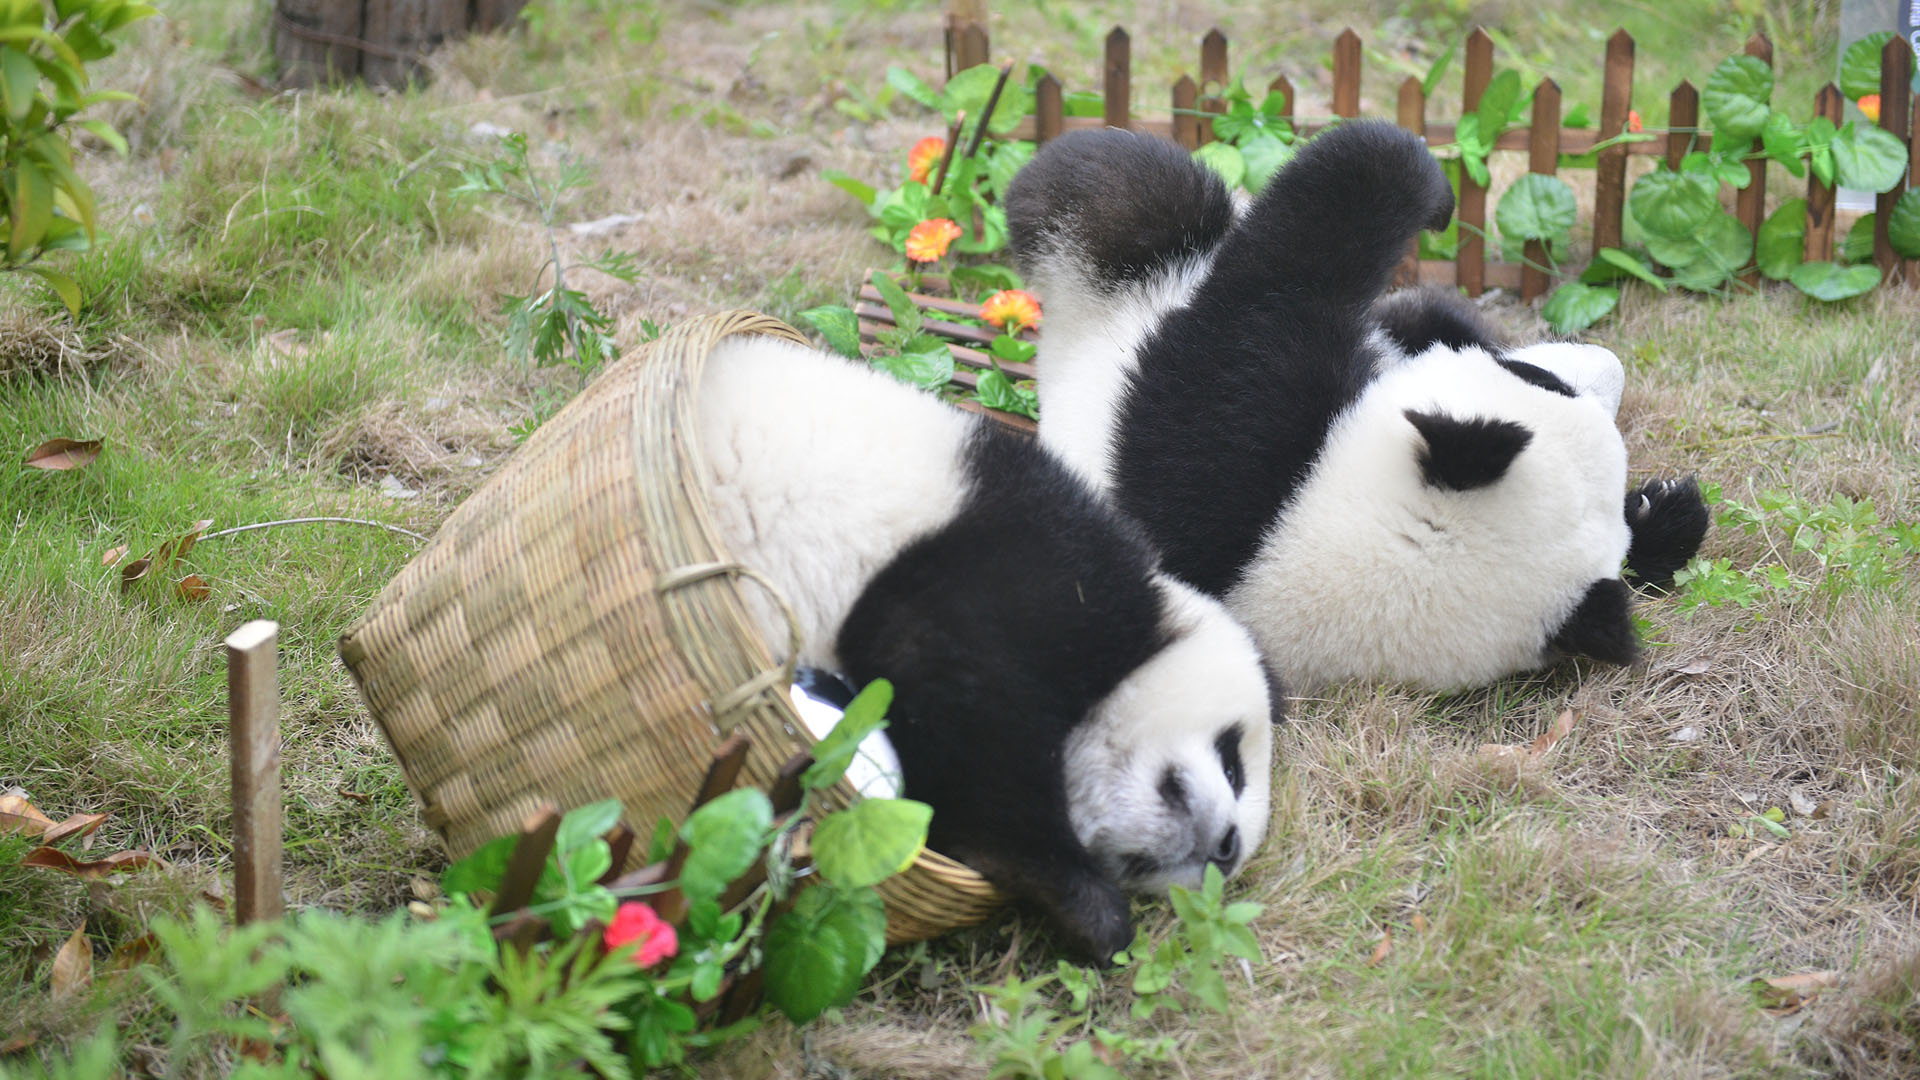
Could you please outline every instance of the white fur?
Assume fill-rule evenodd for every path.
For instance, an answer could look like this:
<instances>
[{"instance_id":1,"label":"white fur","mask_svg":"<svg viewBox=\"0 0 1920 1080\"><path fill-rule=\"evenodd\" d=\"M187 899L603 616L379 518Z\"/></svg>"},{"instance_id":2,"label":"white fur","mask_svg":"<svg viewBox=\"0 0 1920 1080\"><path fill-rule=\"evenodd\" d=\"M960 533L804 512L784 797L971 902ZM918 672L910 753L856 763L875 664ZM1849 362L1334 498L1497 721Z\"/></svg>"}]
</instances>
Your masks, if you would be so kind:
<instances>
[{"instance_id":1,"label":"white fur","mask_svg":"<svg viewBox=\"0 0 1920 1080\"><path fill-rule=\"evenodd\" d=\"M1595 580L1618 576L1630 537L1619 503L1626 479L1626 450L1604 399L1592 394L1571 398L1527 384L1480 350L1435 348L1384 373L1336 423L1313 470L1226 600L1292 689L1303 692L1346 677L1404 680L1441 688L1477 684L1541 665L1547 641ZM1466 418L1491 417L1523 423L1534 436L1500 481L1462 493L1425 485L1418 461L1422 438L1402 414L1409 408Z\"/></svg>"},{"instance_id":2,"label":"white fur","mask_svg":"<svg viewBox=\"0 0 1920 1080\"><path fill-rule=\"evenodd\" d=\"M1084 725L1069 739L1066 754L1070 817L1080 841L1102 861L1105 873L1138 892L1164 892L1169 884L1199 887L1209 857L1230 825L1238 829L1239 856L1222 870L1231 877L1264 840L1270 797L1271 726L1269 690L1253 640L1218 602L1163 574L1157 580L1171 613L1165 622L1174 639L1154 658L1136 670L1095 709L1095 722ZM1239 747L1245 786L1236 799L1212 742L1232 723L1241 726ZM1170 814L1157 786L1168 766L1178 769L1187 798L1188 817ZM1160 863L1150 877L1129 877L1116 853L1152 852Z\"/></svg>"},{"instance_id":3,"label":"white fur","mask_svg":"<svg viewBox=\"0 0 1920 1080\"><path fill-rule=\"evenodd\" d=\"M710 509L725 546L736 559L777 581L799 617L803 639L798 661L811 666L841 671L834 649L839 628L865 585L907 544L954 518L967 491L962 452L973 421L955 409L869 369L796 345L761 337L732 337L710 353L699 397L699 438L710 471ZM755 585L743 588L768 644L780 652L789 636L785 619Z\"/></svg>"},{"instance_id":4,"label":"white fur","mask_svg":"<svg viewBox=\"0 0 1920 1080\"><path fill-rule=\"evenodd\" d=\"M1616 355L1605 347L1569 342L1545 342L1511 351L1507 358L1530 364L1553 373L1578 394L1592 397L1604 404L1609 417L1616 416L1625 385L1624 368Z\"/></svg>"},{"instance_id":5,"label":"white fur","mask_svg":"<svg viewBox=\"0 0 1920 1080\"><path fill-rule=\"evenodd\" d=\"M1040 430L1041 442L1101 495L1109 493L1113 425L1142 341L1170 312L1187 304L1212 263L1212 252L1184 260L1110 294L1100 292L1071 260L1049 256L1041 259L1031 282L1039 292L1045 312L1036 359L1040 408L1045 421Z\"/></svg>"}]
</instances>

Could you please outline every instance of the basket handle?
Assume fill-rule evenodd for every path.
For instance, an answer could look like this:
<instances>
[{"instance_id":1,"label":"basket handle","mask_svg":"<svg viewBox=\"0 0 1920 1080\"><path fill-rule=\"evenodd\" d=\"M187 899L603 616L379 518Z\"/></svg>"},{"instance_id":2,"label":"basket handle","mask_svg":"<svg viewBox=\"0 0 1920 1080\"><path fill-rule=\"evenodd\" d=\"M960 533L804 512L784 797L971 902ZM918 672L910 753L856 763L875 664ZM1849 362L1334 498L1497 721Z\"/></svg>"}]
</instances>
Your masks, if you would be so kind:
<instances>
[{"instance_id":1,"label":"basket handle","mask_svg":"<svg viewBox=\"0 0 1920 1080\"><path fill-rule=\"evenodd\" d=\"M770 596L787 623L789 631L789 647L783 661L776 667L760 672L738 686L715 699L711 705L717 718L723 718L744 706L762 692L792 684L804 637L797 612L772 580L753 568L737 562L708 562L681 566L659 576L655 583L655 592L663 594L693 583L721 576L744 577L761 586Z\"/></svg>"}]
</instances>

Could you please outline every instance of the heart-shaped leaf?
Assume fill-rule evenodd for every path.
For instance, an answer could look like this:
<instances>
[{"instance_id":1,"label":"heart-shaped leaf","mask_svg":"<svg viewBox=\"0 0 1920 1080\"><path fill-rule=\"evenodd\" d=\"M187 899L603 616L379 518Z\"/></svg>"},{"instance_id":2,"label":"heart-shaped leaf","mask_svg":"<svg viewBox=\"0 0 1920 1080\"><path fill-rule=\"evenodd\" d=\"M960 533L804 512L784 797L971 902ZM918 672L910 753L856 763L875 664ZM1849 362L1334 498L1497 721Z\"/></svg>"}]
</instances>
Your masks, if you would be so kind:
<instances>
[{"instance_id":1,"label":"heart-shaped leaf","mask_svg":"<svg viewBox=\"0 0 1920 1080\"><path fill-rule=\"evenodd\" d=\"M1001 68L991 64L980 64L956 73L946 83L940 94L939 105L950 124L964 111L969 128L985 107L987 100L1001 76ZM1017 80L1007 79L989 122L989 130L996 135L1007 135L1033 109L1033 91Z\"/></svg>"},{"instance_id":2,"label":"heart-shaped leaf","mask_svg":"<svg viewBox=\"0 0 1920 1080\"><path fill-rule=\"evenodd\" d=\"M1850 122L1839 130L1830 144L1840 185L1865 191L1880 192L1890 190L1904 178L1907 166L1907 151L1898 138L1880 128Z\"/></svg>"},{"instance_id":3,"label":"heart-shaped leaf","mask_svg":"<svg viewBox=\"0 0 1920 1080\"><path fill-rule=\"evenodd\" d=\"M1244 181L1249 191L1259 193L1271 179L1293 156L1294 149L1275 135L1261 134L1246 141L1240 148L1246 171Z\"/></svg>"},{"instance_id":4,"label":"heart-shaped leaf","mask_svg":"<svg viewBox=\"0 0 1920 1080\"><path fill-rule=\"evenodd\" d=\"M955 367L950 347L946 342L922 334L915 342L924 342L915 348L897 353L878 353L868 359L871 366L892 376L899 381L926 390L933 390L943 386L952 379Z\"/></svg>"},{"instance_id":5,"label":"heart-shaped leaf","mask_svg":"<svg viewBox=\"0 0 1920 1080\"><path fill-rule=\"evenodd\" d=\"M1557 334L1570 334L1583 330L1607 315L1618 305L1619 291L1613 287L1588 285L1577 281L1563 283L1543 305L1541 314Z\"/></svg>"},{"instance_id":6,"label":"heart-shaped leaf","mask_svg":"<svg viewBox=\"0 0 1920 1080\"><path fill-rule=\"evenodd\" d=\"M848 1002L885 949L885 908L873 889L845 890L817 885L800 893L792 910L780 916L768 928L764 938L766 998L794 1022L802 1025L829 1008Z\"/></svg>"},{"instance_id":7,"label":"heart-shaped leaf","mask_svg":"<svg viewBox=\"0 0 1920 1080\"><path fill-rule=\"evenodd\" d=\"M868 798L820 820L812 836L812 850L815 866L832 884L852 888L875 885L908 867L925 846L927 828L932 816L932 807L909 799Z\"/></svg>"},{"instance_id":8,"label":"heart-shaped leaf","mask_svg":"<svg viewBox=\"0 0 1920 1080\"><path fill-rule=\"evenodd\" d=\"M1896 36L1890 31L1877 31L1851 43L1842 55L1840 70L1839 89L1847 99L1856 101L1866 95L1879 93L1881 88L1882 55L1885 45Z\"/></svg>"},{"instance_id":9,"label":"heart-shaped leaf","mask_svg":"<svg viewBox=\"0 0 1920 1080\"><path fill-rule=\"evenodd\" d=\"M1229 188L1239 187L1247 175L1247 163L1241 150L1232 144L1222 141L1216 141L1201 147L1193 152L1193 158L1213 170Z\"/></svg>"},{"instance_id":10,"label":"heart-shaped leaf","mask_svg":"<svg viewBox=\"0 0 1920 1080\"><path fill-rule=\"evenodd\" d=\"M64 438L56 438L43 443L28 452L24 462L28 467L50 471L65 471L85 466L97 458L102 446L101 440L76 440Z\"/></svg>"},{"instance_id":11,"label":"heart-shaped leaf","mask_svg":"<svg viewBox=\"0 0 1920 1080\"><path fill-rule=\"evenodd\" d=\"M1597 254L1597 262L1614 268L1621 273L1590 281L1584 273L1581 280L1588 284L1601 284L1611 280L1617 280L1620 275L1631 276L1663 292L1668 291L1668 283L1654 273L1653 269L1641 256L1615 248L1603 248Z\"/></svg>"},{"instance_id":12,"label":"heart-shaped leaf","mask_svg":"<svg viewBox=\"0 0 1920 1080\"><path fill-rule=\"evenodd\" d=\"M1556 246L1566 243L1577 218L1577 203L1571 187L1558 177L1529 173L1520 177L1503 195L1496 209L1496 222L1510 249L1532 239Z\"/></svg>"},{"instance_id":13,"label":"heart-shaped leaf","mask_svg":"<svg viewBox=\"0 0 1920 1080\"><path fill-rule=\"evenodd\" d=\"M1842 267L1830 262L1806 262L1794 268L1790 276L1792 283L1804 293L1816 299L1831 302L1858 296L1870 291L1879 284L1881 277L1879 269L1871 264Z\"/></svg>"},{"instance_id":14,"label":"heart-shaped leaf","mask_svg":"<svg viewBox=\"0 0 1920 1080\"><path fill-rule=\"evenodd\" d=\"M1806 200L1799 198L1786 200L1762 225L1756 239L1758 269L1767 277L1774 280L1788 280L1792 270L1804 260Z\"/></svg>"},{"instance_id":15,"label":"heart-shaped leaf","mask_svg":"<svg viewBox=\"0 0 1920 1080\"><path fill-rule=\"evenodd\" d=\"M1895 252L1909 259L1920 258L1920 188L1910 188L1901 195L1892 208L1888 223L1888 235L1890 243Z\"/></svg>"},{"instance_id":16,"label":"heart-shaped leaf","mask_svg":"<svg viewBox=\"0 0 1920 1080\"><path fill-rule=\"evenodd\" d=\"M870 734L886 727L885 714L892 701L893 688L888 680L876 679L865 686L850 702L831 731L812 747L813 764L802 774L801 783L805 789L814 790L830 786L839 780L855 756L860 742Z\"/></svg>"},{"instance_id":17,"label":"heart-shaped leaf","mask_svg":"<svg viewBox=\"0 0 1920 1080\"><path fill-rule=\"evenodd\" d=\"M772 807L766 796L756 788L731 791L697 808L681 827L681 835L690 848L678 883L688 901L715 898L758 859L772 818Z\"/></svg>"},{"instance_id":18,"label":"heart-shaped leaf","mask_svg":"<svg viewBox=\"0 0 1920 1080\"><path fill-rule=\"evenodd\" d=\"M1629 204L1636 221L1648 235L1674 239L1686 238L1707 224L1721 209L1716 197L1714 181L1700 176L1658 169L1637 181L1629 197Z\"/></svg>"},{"instance_id":19,"label":"heart-shaped leaf","mask_svg":"<svg viewBox=\"0 0 1920 1080\"><path fill-rule=\"evenodd\" d=\"M851 358L860 358L858 320L852 310L842 305L824 305L802 311L798 315L820 332L829 347L839 354Z\"/></svg>"},{"instance_id":20,"label":"heart-shaped leaf","mask_svg":"<svg viewBox=\"0 0 1920 1080\"><path fill-rule=\"evenodd\" d=\"M1805 176L1805 167L1800 158L1805 147L1805 134L1785 113L1771 112L1761 134L1764 151L1768 158L1780 162L1796 177Z\"/></svg>"},{"instance_id":21,"label":"heart-shaped leaf","mask_svg":"<svg viewBox=\"0 0 1920 1080\"><path fill-rule=\"evenodd\" d=\"M1842 261L1852 264L1872 262L1874 255L1874 235L1877 212L1869 212L1856 220L1840 243L1840 257Z\"/></svg>"},{"instance_id":22,"label":"heart-shaped leaf","mask_svg":"<svg viewBox=\"0 0 1920 1080\"><path fill-rule=\"evenodd\" d=\"M563 855L585 847L595 840L602 838L619 824L623 810L620 799L607 799L573 808L563 816L555 835L554 848Z\"/></svg>"},{"instance_id":23,"label":"heart-shaped leaf","mask_svg":"<svg viewBox=\"0 0 1920 1080\"><path fill-rule=\"evenodd\" d=\"M1714 126L1716 143L1722 136L1736 140L1751 140L1762 133L1770 113L1769 102L1773 86L1773 75L1770 67L1758 58L1737 54L1721 62L1708 79L1701 95L1701 100Z\"/></svg>"}]
</instances>

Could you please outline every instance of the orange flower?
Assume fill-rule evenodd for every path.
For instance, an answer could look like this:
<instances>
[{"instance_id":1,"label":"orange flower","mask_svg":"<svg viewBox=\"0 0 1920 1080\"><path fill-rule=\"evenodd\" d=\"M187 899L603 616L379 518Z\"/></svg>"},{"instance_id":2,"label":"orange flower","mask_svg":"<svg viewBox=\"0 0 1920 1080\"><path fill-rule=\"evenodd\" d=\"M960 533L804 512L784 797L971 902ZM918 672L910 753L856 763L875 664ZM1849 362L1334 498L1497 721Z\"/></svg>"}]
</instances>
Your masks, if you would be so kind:
<instances>
[{"instance_id":1,"label":"orange flower","mask_svg":"<svg viewBox=\"0 0 1920 1080\"><path fill-rule=\"evenodd\" d=\"M945 140L939 136L928 136L918 141L910 150L908 156L909 178L916 182L925 183L929 181L933 169L944 153L946 146Z\"/></svg>"},{"instance_id":2,"label":"orange flower","mask_svg":"<svg viewBox=\"0 0 1920 1080\"><path fill-rule=\"evenodd\" d=\"M961 227L949 218L927 219L913 227L905 241L905 255L914 262L932 262L944 257L953 241L962 235Z\"/></svg>"},{"instance_id":3,"label":"orange flower","mask_svg":"<svg viewBox=\"0 0 1920 1080\"><path fill-rule=\"evenodd\" d=\"M1873 123L1879 123L1881 108L1881 98L1879 94L1869 94L1863 96L1857 101L1857 105L1861 112Z\"/></svg>"},{"instance_id":4,"label":"orange flower","mask_svg":"<svg viewBox=\"0 0 1920 1080\"><path fill-rule=\"evenodd\" d=\"M631 959L640 968L647 968L677 954L677 935L673 926L660 918L650 906L644 903L629 901L619 905L613 920L603 931L603 941L609 951L638 942L638 947Z\"/></svg>"},{"instance_id":5,"label":"orange flower","mask_svg":"<svg viewBox=\"0 0 1920 1080\"><path fill-rule=\"evenodd\" d=\"M1011 334L1016 334L1022 329L1032 326L1038 326L1041 320L1041 308L1037 298L1024 290L1008 289L993 294L980 307L979 318Z\"/></svg>"},{"instance_id":6,"label":"orange flower","mask_svg":"<svg viewBox=\"0 0 1920 1080\"><path fill-rule=\"evenodd\" d=\"M1643 130L1642 119L1636 110L1630 109L1628 115L1628 120L1627 127L1629 132L1638 133Z\"/></svg>"}]
</instances>

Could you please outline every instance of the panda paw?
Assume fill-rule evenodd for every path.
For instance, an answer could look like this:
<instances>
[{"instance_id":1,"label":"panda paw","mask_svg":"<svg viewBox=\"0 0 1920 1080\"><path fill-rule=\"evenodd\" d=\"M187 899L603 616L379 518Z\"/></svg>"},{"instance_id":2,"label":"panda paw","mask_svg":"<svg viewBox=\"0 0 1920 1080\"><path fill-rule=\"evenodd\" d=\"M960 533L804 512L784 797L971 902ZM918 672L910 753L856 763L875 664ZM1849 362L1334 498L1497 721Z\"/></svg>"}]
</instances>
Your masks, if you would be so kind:
<instances>
[{"instance_id":1,"label":"panda paw","mask_svg":"<svg viewBox=\"0 0 1920 1080\"><path fill-rule=\"evenodd\" d=\"M1659 592L1670 586L1675 573L1689 562L1698 551L1710 523L1711 514L1694 477L1651 480L1626 496L1624 510L1631 537L1626 568L1640 589Z\"/></svg>"}]
</instances>

